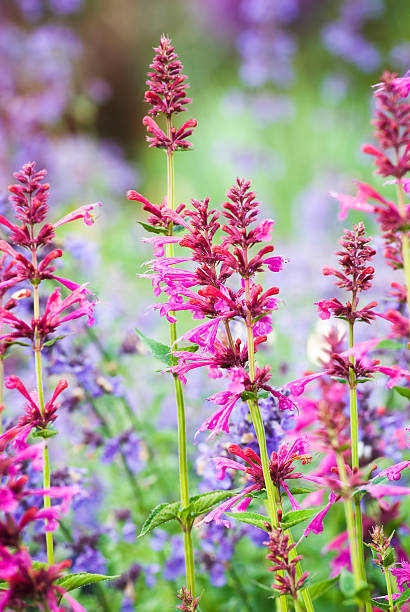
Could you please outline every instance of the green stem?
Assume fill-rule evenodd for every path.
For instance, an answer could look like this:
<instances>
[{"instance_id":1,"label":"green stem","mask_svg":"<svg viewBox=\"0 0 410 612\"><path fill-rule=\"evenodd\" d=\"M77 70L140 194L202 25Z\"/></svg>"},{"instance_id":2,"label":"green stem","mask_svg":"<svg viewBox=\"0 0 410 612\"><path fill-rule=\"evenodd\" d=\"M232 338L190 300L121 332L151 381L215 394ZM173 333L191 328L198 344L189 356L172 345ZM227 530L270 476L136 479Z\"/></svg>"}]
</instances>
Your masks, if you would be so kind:
<instances>
[{"instance_id":1,"label":"green stem","mask_svg":"<svg viewBox=\"0 0 410 612\"><path fill-rule=\"evenodd\" d=\"M178 440L179 472L181 503L182 510L189 504L188 464L187 453L186 422L184 400L182 384L177 375L173 375L177 407L178 423ZM190 591L195 598L195 573L193 549L192 536L191 531L193 526L186 526L184 533L185 559L187 587ZM172 152L167 152L167 193L168 207L173 210L175 209L174 195L174 161ZM172 350L177 350L176 340L177 338L177 330L176 323L170 323L170 337ZM174 253L173 244L168 244L166 247L166 253L167 257L173 257ZM172 124L171 117L167 117L167 133L169 138L171 135ZM172 235L173 231L172 221L169 225L169 234Z\"/></svg>"},{"instance_id":2,"label":"green stem","mask_svg":"<svg viewBox=\"0 0 410 612\"><path fill-rule=\"evenodd\" d=\"M361 583L361 576L360 565L356 540L356 532L354 516L353 500L344 498L344 506L350 553L354 579L356 588L359 588ZM340 479L342 482L346 491L348 491L348 480L343 458L340 453L336 453L336 458Z\"/></svg>"},{"instance_id":3,"label":"green stem","mask_svg":"<svg viewBox=\"0 0 410 612\"><path fill-rule=\"evenodd\" d=\"M389 604L390 608L390 612L394 612L394 604L392 594L393 596L392 589L391 578L389 568L386 567L384 570L385 576L388 595Z\"/></svg>"},{"instance_id":4,"label":"green stem","mask_svg":"<svg viewBox=\"0 0 410 612\"><path fill-rule=\"evenodd\" d=\"M270 470L270 462L267 449L265 431L257 400L249 400L248 404L252 420L255 430L258 442L263 473L267 495L267 507L272 527L276 529L279 525L278 520L278 515L279 493L272 481ZM255 378L256 368L254 348L254 340L252 322L249 312L246 322L247 335L249 374L252 382ZM287 604L286 595L279 598L280 604L280 611L287 612L288 608ZM245 284L246 300L249 305L250 302L250 294L249 279L245 279Z\"/></svg>"},{"instance_id":5,"label":"green stem","mask_svg":"<svg viewBox=\"0 0 410 612\"><path fill-rule=\"evenodd\" d=\"M44 416L45 405L43 381L42 376L41 347L38 327L36 324L35 333L34 353L37 390L40 409L42 416ZM47 440L45 443L43 454L44 459L43 478L43 485L44 489L50 489L50 465ZM47 559L49 565L54 564L54 551L53 536L52 532L46 532L46 537ZM38 284L33 284L33 291L34 318L37 322L40 316ZM51 506L51 500L48 495L44 495L44 508L48 510ZM34 252L33 257L34 260Z\"/></svg>"},{"instance_id":6,"label":"green stem","mask_svg":"<svg viewBox=\"0 0 410 612\"><path fill-rule=\"evenodd\" d=\"M355 376L353 368L350 368L350 416L351 438L352 470L359 469L358 438L358 416L357 393L357 385L355 381ZM357 544L357 554L359 566L359 577L362 582L367 583L365 564L364 560L363 529L362 516L359 497L355 497L353 501L354 507L354 514L355 532ZM354 344L354 326L353 322L349 322L349 349L353 348ZM366 611L371 612L372 608L370 603L367 600L365 603ZM354 356L350 355L349 359L354 366L355 361ZM352 304L355 304L355 295L353 295ZM343 468L344 470L344 464L342 459Z\"/></svg>"},{"instance_id":7,"label":"green stem","mask_svg":"<svg viewBox=\"0 0 410 612\"><path fill-rule=\"evenodd\" d=\"M301 592L307 612L314 612L314 608L312 599L310 593L309 588L306 586ZM302 577L303 573L302 566L299 560L296 565L296 576L298 580ZM290 551L289 556L292 561L297 555L296 546ZM285 532L289 538L289 543L292 544L293 542L293 538L290 529Z\"/></svg>"},{"instance_id":8,"label":"green stem","mask_svg":"<svg viewBox=\"0 0 410 612\"><path fill-rule=\"evenodd\" d=\"M294 606L295 612L301 612L301 608L300 606L297 598L294 598Z\"/></svg>"},{"instance_id":9,"label":"green stem","mask_svg":"<svg viewBox=\"0 0 410 612\"><path fill-rule=\"evenodd\" d=\"M401 239L402 247L402 253L405 281L407 296L407 301L408 307L410 310L410 262L409 239L408 235L407 230L403 230ZM402 182L399 178L397 182L397 187L398 207L400 212L404 218L405 209L405 205L404 192Z\"/></svg>"}]
</instances>

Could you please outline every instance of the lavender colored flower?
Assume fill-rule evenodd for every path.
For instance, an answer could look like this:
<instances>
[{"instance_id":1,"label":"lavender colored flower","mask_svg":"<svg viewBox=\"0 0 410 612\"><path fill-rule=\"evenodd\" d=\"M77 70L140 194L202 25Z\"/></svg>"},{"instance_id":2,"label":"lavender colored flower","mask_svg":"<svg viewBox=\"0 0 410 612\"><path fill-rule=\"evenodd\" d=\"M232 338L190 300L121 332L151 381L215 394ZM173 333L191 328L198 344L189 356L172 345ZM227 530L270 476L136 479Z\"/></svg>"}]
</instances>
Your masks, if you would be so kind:
<instances>
[{"instance_id":1,"label":"lavender colored flower","mask_svg":"<svg viewBox=\"0 0 410 612\"><path fill-rule=\"evenodd\" d=\"M185 571L185 565L184 546L183 539L179 536L173 536L171 539L171 553L166 562L164 567L163 576L165 580L175 580L184 575Z\"/></svg>"}]
</instances>

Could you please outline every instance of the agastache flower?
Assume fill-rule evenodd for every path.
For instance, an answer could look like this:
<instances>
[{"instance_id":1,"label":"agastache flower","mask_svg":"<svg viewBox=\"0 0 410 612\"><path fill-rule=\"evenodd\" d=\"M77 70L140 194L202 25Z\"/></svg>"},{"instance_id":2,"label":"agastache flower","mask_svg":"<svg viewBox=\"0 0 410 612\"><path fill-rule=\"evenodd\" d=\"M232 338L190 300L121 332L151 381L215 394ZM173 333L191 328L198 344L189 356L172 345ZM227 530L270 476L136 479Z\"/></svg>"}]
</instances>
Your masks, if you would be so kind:
<instances>
[{"instance_id":1,"label":"agastache flower","mask_svg":"<svg viewBox=\"0 0 410 612\"><path fill-rule=\"evenodd\" d=\"M353 231L346 230L339 242L344 249L337 252L341 270L327 267L321 271L325 276L332 275L336 278L335 285L352 293L354 299L343 304L336 298L321 301L317 303L319 310L319 315L322 319L326 319L332 315L353 323L357 320L369 323L375 316L373 309L377 302L371 302L360 310L358 308L358 294L370 288L374 273L374 268L368 264L375 254L375 250L369 247L370 238L366 237L363 222L354 226Z\"/></svg>"},{"instance_id":2,"label":"agastache flower","mask_svg":"<svg viewBox=\"0 0 410 612\"><path fill-rule=\"evenodd\" d=\"M188 150L193 145L187 139L192 133L197 124L196 119L189 119L179 129L172 125L172 116L186 110L185 106L190 103L191 99L186 97L186 90L188 86L186 82L187 77L182 74L183 67L171 43L170 39L162 34L159 47L154 48L155 54L147 80L148 89L145 93L145 101L152 106L147 115L143 119L143 123L146 127L148 134L147 139L150 147L163 148L170 154L177 150ZM167 134L163 131L152 117L156 117L159 113L167 118Z\"/></svg>"},{"instance_id":3,"label":"agastache flower","mask_svg":"<svg viewBox=\"0 0 410 612\"><path fill-rule=\"evenodd\" d=\"M265 484L260 457L251 448L241 449L238 445L230 444L227 450L243 460L245 465L227 457L218 457L213 460L216 465L218 479L223 480L227 469L245 472L249 483L239 494L229 499L213 510L204 518L204 522L212 521L230 527L230 522L221 518L223 514L234 507L236 511L245 509L249 505L251 498L246 496L253 491L265 489ZM289 448L286 443L281 445L277 452L272 452L270 459L270 473L272 481L279 490L283 488L287 495L294 511L301 508L292 495L285 481L289 479L304 478L303 474L295 471L294 461L299 461L304 465L310 463L312 458L306 451L306 443L299 437Z\"/></svg>"},{"instance_id":4,"label":"agastache flower","mask_svg":"<svg viewBox=\"0 0 410 612\"><path fill-rule=\"evenodd\" d=\"M66 389L68 385L67 381L63 379L59 381L50 400L45 404L43 413L41 410L35 393L30 394L20 379L16 376L9 376L4 383L7 389L17 389L27 402L25 409L25 415L20 417L16 426L8 430L0 436L0 451L2 451L9 440L16 439L20 442L24 442L33 428L40 430L47 429L48 425L56 420L57 416L56 412L59 406L56 400L59 395Z\"/></svg>"},{"instance_id":5,"label":"agastache flower","mask_svg":"<svg viewBox=\"0 0 410 612\"><path fill-rule=\"evenodd\" d=\"M308 578L309 572L304 572L300 578L296 578L296 565L303 559L303 555L295 555L292 560L289 553L296 547L295 543L290 543L290 537L280 528L274 528L268 523L266 523L266 529L268 530L269 540L263 543L268 547L269 552L265 557L273 563L269 570L275 573L275 581L271 587L283 595L290 594L296 601L297 597L297 591L303 588L304 584Z\"/></svg>"},{"instance_id":6,"label":"agastache flower","mask_svg":"<svg viewBox=\"0 0 410 612\"><path fill-rule=\"evenodd\" d=\"M0 565L2 577L7 584L7 589L1 592L0 599L0 610L13 610L17 612L23 612L33 605L41 611L52 610L56 612L63 612L68 609L59 603L62 596L70 605L70 609L74 612L86 612L84 608L66 593L65 589L58 585L58 580L63 577L63 571L71 565L70 561L64 561L46 568L35 568L27 550L22 549L14 554L10 554L5 547L0 547Z\"/></svg>"},{"instance_id":7,"label":"agastache flower","mask_svg":"<svg viewBox=\"0 0 410 612\"><path fill-rule=\"evenodd\" d=\"M379 149L366 144L363 148L364 152L374 156L374 162L377 168L377 172L383 176L391 175L401 179L410 169L410 135L408 129L408 123L410 115L410 104L406 99L410 91L409 82L409 77L398 78L396 73L383 72L381 83L377 84L375 91L376 109L376 117L372 123L376 127L375 135L379 143ZM395 151L396 159L392 160L386 155L388 150Z\"/></svg>"}]
</instances>

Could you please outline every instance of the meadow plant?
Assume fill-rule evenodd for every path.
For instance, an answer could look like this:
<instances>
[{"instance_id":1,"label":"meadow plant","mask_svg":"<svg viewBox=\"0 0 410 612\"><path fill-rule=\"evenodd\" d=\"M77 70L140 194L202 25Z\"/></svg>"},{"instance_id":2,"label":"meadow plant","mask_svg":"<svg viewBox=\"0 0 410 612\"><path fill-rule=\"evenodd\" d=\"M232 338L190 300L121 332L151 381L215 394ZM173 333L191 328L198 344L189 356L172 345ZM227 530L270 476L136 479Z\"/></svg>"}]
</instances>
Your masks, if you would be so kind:
<instances>
[{"instance_id":1,"label":"meadow plant","mask_svg":"<svg viewBox=\"0 0 410 612\"><path fill-rule=\"evenodd\" d=\"M410 379L409 369L396 363L381 365L379 360L368 358L368 353L383 343L384 338L373 338L357 343L354 332L356 323L370 324L378 317L392 322L395 330L385 338L397 337L398 317L377 312L377 302L359 303L359 298L371 288L375 271L371 263L375 253L362 221L345 232L340 241L339 269L325 267L322 274L335 277L335 284L348 294L344 301L336 297L317 302L320 319L338 318L346 321L348 342L345 347L345 334L332 327L326 337L322 371L308 373L296 380L273 385L269 364L260 366L256 359L273 327L272 314L279 308L278 287L264 288L260 278L263 271L278 273L285 267L286 258L272 254L271 236L274 220L259 218L259 206L249 180L237 178L220 210L211 206L209 198L175 206L172 176L174 150L191 147L186 140L197 122L190 120L178 130L171 125L172 113L179 112L188 101L182 86L185 77L176 78L182 68L167 37L162 37L153 64L145 100L153 106L149 112L154 117L161 113L166 119L166 132L149 116L144 118L150 146L166 149L168 172L168 198L157 206L133 190L127 198L139 201L150 216L144 228L156 235L143 240L153 244L155 259L151 260L143 277L150 279L156 296L167 298L153 307L171 323L171 346L167 347L144 337L152 352L169 364L163 371L173 374L179 398L179 383L188 384L189 372L205 367L209 377L223 384L223 389L207 399L216 408L198 429L194 439L209 431L209 439L222 434L230 441L222 447L222 455L213 459L216 480L231 482L225 490L205 492L189 500L158 506L147 519L142 534L173 518L189 533L194 524L200 529L213 524L230 529L232 519L253 525L268 532L268 556L276 579L272 586L278 609L314 610L308 575L301 567L302 556L295 548L324 530L324 518L335 504L343 502L347 530L339 540L350 544L340 568L344 567L342 591L362 609L372 610L371 589L367 581L363 541L376 551L376 560L395 557L389 546L394 534L374 540L383 527L373 523L373 531L364 533L363 525L370 529L367 517L362 515L366 493L385 508L384 496L407 495L410 489L388 483L399 479L410 463L404 460L371 476L378 467L366 464L360 456L360 425L365 423L365 414L359 415L358 399L367 393L359 388L380 372L388 377L387 389L394 387L406 395L399 383ZM408 79L385 75L375 94L379 101L378 130L382 148L395 148L397 156L393 164L383 153L369 146L364 149L375 156L379 173L394 175L399 191L399 206L385 203L377 212L383 216L384 232L388 215L388 232L384 237L401 266L406 271L407 228L403 198L403 177L408 168L408 110L404 98L408 93ZM284 439L276 439L275 448L268 453L265 429L259 403L269 400L293 416L293 423ZM231 443L231 414L246 402L258 444L252 448L243 443ZM370 209L363 197L374 197L371 187L360 185L360 197L338 196L344 208ZM176 313L188 311L200 323L179 336L176 331ZM194 609L197 605L187 562L187 585L178 596L185 602L179 609ZM299 504L295 496L308 493L305 488L291 486L295 479L314 483L316 488ZM266 500L269 522L264 515L248 511L249 504ZM293 540L290 528L309 519L297 543ZM386 565L387 604L392 608L391 575ZM320 466L313 466L309 445L322 453ZM235 471L243 474L241 490L232 488ZM313 382L316 392L313 399L305 397L305 387ZM402 301L404 289L397 283L393 286ZM326 505L317 507L327 490L329 496ZM336 578L331 577L320 586L327 589ZM296 462L311 469L295 472ZM398 134L384 124L389 120Z\"/></svg>"},{"instance_id":2,"label":"meadow plant","mask_svg":"<svg viewBox=\"0 0 410 612\"><path fill-rule=\"evenodd\" d=\"M148 73L145 101L150 107L144 119L149 147L165 151L168 195L157 205L133 189L126 196L140 203L149 216L141 225L150 235L142 239L153 246L154 256L140 277L151 281L155 298L153 310L168 321L170 341L165 345L136 330L140 341L162 362L162 373L172 379L177 416L179 499L158 504L140 528L140 537L152 532L151 547L164 564L163 578L171 584L176 609L191 612L206 608L206 594L197 588L206 573L215 588L224 586L228 575L245 610L253 610L247 572L237 575L232 561L238 543L247 536L256 543L261 573L274 576L266 594L266 609L314 612L317 599L331 589L334 605L350 605L361 611L405 609L409 598L410 572L405 549L404 502L410 491L401 481L410 464L403 454L406 434L400 402L409 399L409 228L410 112L410 77L385 73L374 91L377 146L366 145L363 150L374 157L377 173L397 187L397 203L385 198L369 185L359 182L356 196L333 194L340 202L343 220L349 209L374 215L381 228L386 264L397 273L388 294L373 300L376 248L361 220L343 232L336 255L339 265L323 267L323 276L333 277L338 293L316 301L320 323L330 325L321 332L318 368L301 372L295 380L288 380L285 368L276 370L270 366L268 337L274 329L274 313L283 306L272 276L286 273L287 257L275 253L272 243L273 219L263 217L250 180L237 177L220 206L214 206L208 197L185 204L175 198L174 153L190 150L195 118L176 124L176 117L189 107L187 78L170 39L163 34ZM101 610L112 612L111 602L98 587L99 581L114 577L113 589L123 592L122 612L136 609L141 574L150 590L160 567L142 557L131 560L121 576L105 576L111 561L99 541L114 531L98 524L99 497L81 512L83 470L79 470L73 485L68 465L51 474L49 450L53 450L54 424L61 412L89 412L81 433L81 449L88 455L98 452L101 465L114 464L118 460L132 494L133 506L112 508L112 521L121 531L121 552L135 545L136 528L147 507L146 493L152 482L143 471L148 466L162 484L154 438L134 410L103 337L89 329L88 336L94 358L72 340L84 320L92 328L95 303L88 288L56 273L64 249L54 246L57 228L79 218L91 226L98 203L80 207L54 223L49 222L47 174L32 162L25 164L10 189L15 221L0 215L8 239L0 239L0 319L0 404L3 427L0 439L0 610L84 611L68 592L77 587L94 584ZM195 370L207 373L213 391L207 398L206 415L194 434L200 494L189 494L188 433L194 430L195 414L186 415L183 386L190 386ZM20 345L31 354L36 387L33 392L12 369ZM57 530L74 560L73 573L66 573L71 560L55 561L53 533ZM25 402L24 411L14 422L3 390L17 390ZM66 374L75 385L71 393L64 377L47 393L44 375ZM103 406L116 415L126 418L126 428L118 431ZM321 556L335 550L330 576ZM126 342L115 357L138 351L132 342ZM183 534L168 533L157 527L174 523ZM72 524L62 521L72 501ZM328 518L344 515L334 531ZM48 294L40 290L50 282L59 285ZM186 584L177 584L183 566ZM166 547L173 549L168 559L162 556ZM319 555L317 541L327 542ZM45 549L45 561L34 560ZM187 330L179 329L191 317Z\"/></svg>"}]
</instances>

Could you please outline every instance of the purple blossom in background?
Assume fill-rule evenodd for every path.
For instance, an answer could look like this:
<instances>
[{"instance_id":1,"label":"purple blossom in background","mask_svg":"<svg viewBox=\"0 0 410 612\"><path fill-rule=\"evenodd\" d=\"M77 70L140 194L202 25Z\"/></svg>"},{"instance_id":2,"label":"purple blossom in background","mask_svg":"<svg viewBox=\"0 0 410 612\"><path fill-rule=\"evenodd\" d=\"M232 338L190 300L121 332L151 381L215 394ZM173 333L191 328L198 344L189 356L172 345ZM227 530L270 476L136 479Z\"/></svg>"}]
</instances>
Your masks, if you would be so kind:
<instances>
[{"instance_id":1,"label":"purple blossom in background","mask_svg":"<svg viewBox=\"0 0 410 612\"><path fill-rule=\"evenodd\" d=\"M166 562L164 567L163 576L165 580L175 580L184 575L185 571L185 566L184 545L183 540L181 536L175 535L177 536L172 536L170 541L171 545L171 553Z\"/></svg>"},{"instance_id":2,"label":"purple blossom in background","mask_svg":"<svg viewBox=\"0 0 410 612\"><path fill-rule=\"evenodd\" d=\"M138 473L145 467L145 449L141 440L133 430L127 430L108 440L105 448L101 457L101 461L104 463L112 463L116 455L121 452L131 472Z\"/></svg>"}]
</instances>

